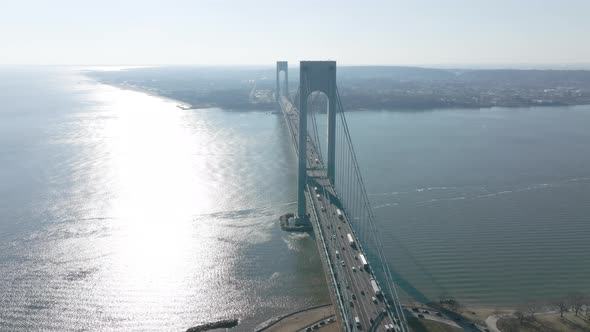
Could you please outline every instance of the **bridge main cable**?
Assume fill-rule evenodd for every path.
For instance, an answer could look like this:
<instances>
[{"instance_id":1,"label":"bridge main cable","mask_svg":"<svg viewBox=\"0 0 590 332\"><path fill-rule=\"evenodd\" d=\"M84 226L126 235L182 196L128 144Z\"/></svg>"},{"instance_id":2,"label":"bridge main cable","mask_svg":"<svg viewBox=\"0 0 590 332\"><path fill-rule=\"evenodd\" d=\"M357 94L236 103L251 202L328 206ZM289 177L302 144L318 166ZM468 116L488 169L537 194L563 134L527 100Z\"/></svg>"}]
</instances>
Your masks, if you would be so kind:
<instances>
[{"instance_id":1,"label":"bridge main cable","mask_svg":"<svg viewBox=\"0 0 590 332\"><path fill-rule=\"evenodd\" d=\"M387 286L393 301L393 308L397 316L400 320L400 326L403 331L409 331L406 319L401 306L390 268L385 259L382 242L377 228L375 224L375 219L362 177L350 135L349 129L342 105L340 95L338 89L336 91L338 107L345 144L340 143L346 146L348 151L349 160L345 160L346 172L353 176L347 178L347 182L349 181L357 183L356 190L350 191L352 185L348 184L346 192L348 197L346 199L347 205L352 204L353 207L360 203L367 213L367 218L363 221L359 219L358 223L355 219L355 225L361 233L367 233L372 239L375 245L380 264L383 268ZM362 228L365 223L365 229Z\"/></svg>"}]
</instances>

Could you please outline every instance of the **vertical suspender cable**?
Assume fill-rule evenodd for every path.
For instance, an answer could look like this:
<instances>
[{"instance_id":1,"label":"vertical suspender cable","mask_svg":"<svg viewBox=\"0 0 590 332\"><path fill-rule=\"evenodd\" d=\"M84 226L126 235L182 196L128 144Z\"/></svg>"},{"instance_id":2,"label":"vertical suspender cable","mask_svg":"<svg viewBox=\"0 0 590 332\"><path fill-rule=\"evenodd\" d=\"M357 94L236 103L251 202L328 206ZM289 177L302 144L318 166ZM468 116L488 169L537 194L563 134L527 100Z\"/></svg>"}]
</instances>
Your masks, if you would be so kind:
<instances>
[{"instance_id":1,"label":"vertical suspender cable","mask_svg":"<svg viewBox=\"0 0 590 332\"><path fill-rule=\"evenodd\" d=\"M403 310L400 303L390 270L383 253L383 248L375 223L375 218L370 207L370 203L362 178L350 136L345 116L341 112L341 117L346 139L350 149L352 162L354 165L356 175L360 185L360 189L362 192L362 198L369 213L368 224L370 228L370 232L374 240L379 258L383 267L387 285L394 302L393 304L396 314L402 323L401 326L403 332L408 331L407 323L403 314ZM338 89L336 89L337 98L340 108L342 108L341 101Z\"/></svg>"}]
</instances>

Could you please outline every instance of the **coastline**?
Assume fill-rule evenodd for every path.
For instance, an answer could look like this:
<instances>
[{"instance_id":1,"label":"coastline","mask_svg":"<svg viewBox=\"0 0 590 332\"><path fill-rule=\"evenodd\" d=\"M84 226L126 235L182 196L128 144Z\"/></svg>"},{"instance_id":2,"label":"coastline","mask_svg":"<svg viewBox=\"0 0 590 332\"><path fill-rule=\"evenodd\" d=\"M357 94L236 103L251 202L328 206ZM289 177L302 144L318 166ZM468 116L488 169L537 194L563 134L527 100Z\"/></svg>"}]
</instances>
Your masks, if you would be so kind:
<instances>
[{"instance_id":1,"label":"coastline","mask_svg":"<svg viewBox=\"0 0 590 332\"><path fill-rule=\"evenodd\" d=\"M305 308L291 312L286 314L271 318L264 322L258 325L255 329L256 332L260 332L267 331L265 332L279 331L283 329L302 329L309 325L311 325L318 321L335 315L333 305L329 303Z\"/></svg>"},{"instance_id":2,"label":"coastline","mask_svg":"<svg viewBox=\"0 0 590 332\"><path fill-rule=\"evenodd\" d=\"M450 110L492 110L496 108L505 109L523 109L540 108L563 107L572 107L590 105L590 101L579 103L569 103L565 102L545 103L536 102L520 103L496 104L468 105L464 104L448 105L417 106L407 105L375 105L372 107L349 107L346 112L386 112L409 113L419 113ZM178 103L178 107L185 110L194 109L219 108L228 111L240 112L259 111L267 111L275 109L276 107L274 102L266 103L252 103L245 100L238 103L227 103L219 102L215 103L207 102L198 104L194 104L190 101L184 100L166 93L166 92L143 86L133 84L113 82L101 79L92 75L92 71L82 73L82 74L102 84L113 86L123 89L136 91L163 98Z\"/></svg>"},{"instance_id":3,"label":"coastline","mask_svg":"<svg viewBox=\"0 0 590 332\"><path fill-rule=\"evenodd\" d=\"M133 91L146 94L151 96L160 98L177 104L176 107L186 110L193 109L197 109L190 104L178 99L171 98L167 96L162 95L156 91L151 90L140 86L124 84L116 83L109 83L103 82L94 78L90 76L86 76L92 79L101 84L102 84L118 88L122 90L126 90Z\"/></svg>"},{"instance_id":4,"label":"coastline","mask_svg":"<svg viewBox=\"0 0 590 332\"><path fill-rule=\"evenodd\" d=\"M530 305L523 304L519 306L488 306L466 305L456 311L442 310L438 305L434 304L432 306L415 303L411 306L406 306L407 312L415 316L409 318L419 321L439 322L446 325L450 332L459 325L462 330L476 332L480 331L495 332L515 331L530 332L543 330L564 332L575 331L590 331L590 318L583 313L578 316L570 310L566 311L562 317L557 309L548 301L531 303ZM443 312L443 317L433 316L434 311ZM425 309L430 314L422 313ZM522 317L517 316L520 310ZM417 314L424 316L418 319ZM418 308L416 313L411 310ZM536 306L533 311L532 306ZM441 330L436 327L436 331Z\"/></svg>"},{"instance_id":5,"label":"coastline","mask_svg":"<svg viewBox=\"0 0 590 332\"><path fill-rule=\"evenodd\" d=\"M275 104L271 106L267 105L263 107L257 106L262 104L251 104L253 107L243 108L234 108L210 104L194 105L189 102L178 99L162 94L158 92L141 86L101 81L90 76L86 76L98 83L118 88L124 90L128 90L146 94L151 96L160 98L177 104L176 107L183 110L217 109L225 111L242 112L268 112L275 109Z\"/></svg>"}]
</instances>

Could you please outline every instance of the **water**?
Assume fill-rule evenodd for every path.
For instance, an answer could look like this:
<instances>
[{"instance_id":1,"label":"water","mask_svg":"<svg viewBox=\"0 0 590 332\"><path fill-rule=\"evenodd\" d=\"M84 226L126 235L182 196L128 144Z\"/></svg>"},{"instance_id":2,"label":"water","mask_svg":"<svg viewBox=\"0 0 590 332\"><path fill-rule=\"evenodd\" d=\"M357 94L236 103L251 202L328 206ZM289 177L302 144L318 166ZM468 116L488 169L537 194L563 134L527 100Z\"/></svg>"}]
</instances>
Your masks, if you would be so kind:
<instances>
[{"instance_id":1,"label":"water","mask_svg":"<svg viewBox=\"0 0 590 332\"><path fill-rule=\"evenodd\" d=\"M241 318L240 330L249 330L270 317L329 300L315 245L310 237L284 234L278 227L278 215L295 209L295 161L282 118L263 112L236 113L219 110L180 110L175 102L98 84L71 69L1 68L0 73L0 265L0 330L18 331L180 331L201 322L230 317ZM445 291L468 303L506 306L530 298L548 298L573 290L590 291L590 203L590 106L564 108L456 110L416 113L360 112L347 115L370 196L380 223L387 256L406 293L432 299Z\"/></svg>"},{"instance_id":2,"label":"water","mask_svg":"<svg viewBox=\"0 0 590 332\"><path fill-rule=\"evenodd\" d=\"M246 331L274 316L312 305L330 302L314 241L308 236L287 235L278 228L278 215L295 208L294 159L281 118L263 112L231 113L218 110L182 111L175 103L139 93L97 84L70 70L22 69L3 71L0 85L0 184L0 331L182 331L198 323L233 317L242 318L241 329Z\"/></svg>"},{"instance_id":3,"label":"water","mask_svg":"<svg viewBox=\"0 0 590 332\"><path fill-rule=\"evenodd\" d=\"M464 302L491 305L511 305L532 299L548 299L566 294L571 291L590 291L590 180L590 105L577 107L468 110L451 110L411 114L395 113L357 113L349 115L349 123L354 123L353 135L375 209L380 222L389 262L398 274L407 292L416 297L436 300L441 293L448 292Z\"/></svg>"}]
</instances>

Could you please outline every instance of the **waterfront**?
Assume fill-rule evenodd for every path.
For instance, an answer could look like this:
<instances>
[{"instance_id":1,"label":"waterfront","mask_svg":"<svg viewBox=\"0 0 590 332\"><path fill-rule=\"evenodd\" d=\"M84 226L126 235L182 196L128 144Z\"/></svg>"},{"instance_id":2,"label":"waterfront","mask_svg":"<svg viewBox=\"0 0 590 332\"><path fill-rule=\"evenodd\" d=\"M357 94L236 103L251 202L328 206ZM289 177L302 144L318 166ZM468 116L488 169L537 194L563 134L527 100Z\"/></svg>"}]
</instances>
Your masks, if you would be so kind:
<instances>
[{"instance_id":1,"label":"waterfront","mask_svg":"<svg viewBox=\"0 0 590 332\"><path fill-rule=\"evenodd\" d=\"M0 172L0 294L0 329L19 330L180 330L208 320L240 317L240 329L248 330L270 317L329 301L315 245L309 236L281 233L277 216L295 209L295 161L282 117L264 112L225 112L219 109L182 110L172 101L99 84L69 69L25 69L4 73L0 82L0 160L3 166ZM381 224L387 256L410 294L434 298L446 291L471 304L510 305L527 299L557 296L573 289L588 291L590 236L590 106L556 108L454 110L414 113L354 112L347 115L371 199Z\"/></svg>"}]
</instances>

